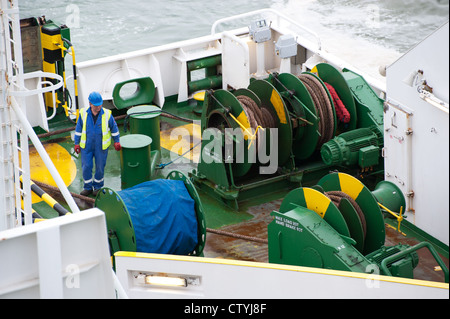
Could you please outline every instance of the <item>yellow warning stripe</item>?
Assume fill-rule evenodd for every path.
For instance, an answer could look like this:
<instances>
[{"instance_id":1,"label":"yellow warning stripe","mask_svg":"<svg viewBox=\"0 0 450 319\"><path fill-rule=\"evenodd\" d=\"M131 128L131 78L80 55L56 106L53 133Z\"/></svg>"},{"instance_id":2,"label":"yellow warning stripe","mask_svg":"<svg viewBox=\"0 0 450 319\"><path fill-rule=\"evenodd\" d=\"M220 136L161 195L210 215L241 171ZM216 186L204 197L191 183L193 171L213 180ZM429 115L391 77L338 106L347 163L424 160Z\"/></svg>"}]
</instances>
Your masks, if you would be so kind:
<instances>
[{"instance_id":1,"label":"yellow warning stripe","mask_svg":"<svg viewBox=\"0 0 450 319\"><path fill-rule=\"evenodd\" d=\"M338 173L341 191L352 197L355 201L363 189L364 188L364 184L352 176L344 173Z\"/></svg>"},{"instance_id":2,"label":"yellow warning stripe","mask_svg":"<svg viewBox=\"0 0 450 319\"><path fill-rule=\"evenodd\" d=\"M279 120L281 124L287 124L287 120L285 111L284 104L280 96L276 90L272 90L272 94L271 95L270 100L278 116Z\"/></svg>"},{"instance_id":3,"label":"yellow warning stripe","mask_svg":"<svg viewBox=\"0 0 450 319\"><path fill-rule=\"evenodd\" d=\"M251 126L248 119L244 111L242 111L236 119L233 115L233 114L229 113L232 117L239 125L243 131L244 139L247 140L250 134L251 137L251 135L249 130Z\"/></svg>"},{"instance_id":4,"label":"yellow warning stripe","mask_svg":"<svg viewBox=\"0 0 450 319\"><path fill-rule=\"evenodd\" d=\"M44 193L41 197L50 207L54 208L55 204L57 204L56 200L54 200L51 196L46 193Z\"/></svg>"},{"instance_id":5,"label":"yellow warning stripe","mask_svg":"<svg viewBox=\"0 0 450 319\"><path fill-rule=\"evenodd\" d=\"M318 215L324 218L326 212L331 202L332 201L320 192L316 190L309 188L303 188L304 195L306 204L308 209L315 211Z\"/></svg>"}]
</instances>

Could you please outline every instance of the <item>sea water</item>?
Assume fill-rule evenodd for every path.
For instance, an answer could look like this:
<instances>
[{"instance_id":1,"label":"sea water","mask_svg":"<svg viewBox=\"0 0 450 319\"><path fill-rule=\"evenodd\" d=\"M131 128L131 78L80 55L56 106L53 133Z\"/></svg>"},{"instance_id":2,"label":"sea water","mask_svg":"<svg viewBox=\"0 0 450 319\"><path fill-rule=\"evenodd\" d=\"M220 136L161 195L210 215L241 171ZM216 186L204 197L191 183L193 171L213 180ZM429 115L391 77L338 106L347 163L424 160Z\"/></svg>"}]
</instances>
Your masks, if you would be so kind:
<instances>
[{"instance_id":1,"label":"sea water","mask_svg":"<svg viewBox=\"0 0 450 319\"><path fill-rule=\"evenodd\" d=\"M19 5L21 18L44 15L57 23L69 26L71 30L71 39L75 49L77 62L118 54L209 34L214 21L225 17L265 8L272 8L281 12L317 33L320 37L323 49L338 55L343 60L372 75L378 75L379 67L391 64L402 54L426 37L449 19L449 0L249 0L245 1L231 0L213 0L205 1L185 0L149 1L125 0L99 0L95 1L81 0L74 1L48 0L22 0Z\"/></svg>"}]
</instances>

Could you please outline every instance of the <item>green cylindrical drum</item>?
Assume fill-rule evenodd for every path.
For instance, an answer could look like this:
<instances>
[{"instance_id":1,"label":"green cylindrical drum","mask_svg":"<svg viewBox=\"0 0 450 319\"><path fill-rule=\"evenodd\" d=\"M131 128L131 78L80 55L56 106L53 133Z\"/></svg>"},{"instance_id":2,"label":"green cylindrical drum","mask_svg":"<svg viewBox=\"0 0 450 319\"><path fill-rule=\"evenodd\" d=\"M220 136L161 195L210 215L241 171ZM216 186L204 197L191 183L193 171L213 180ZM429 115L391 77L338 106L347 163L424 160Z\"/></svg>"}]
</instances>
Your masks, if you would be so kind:
<instances>
[{"instance_id":1,"label":"green cylindrical drum","mask_svg":"<svg viewBox=\"0 0 450 319\"><path fill-rule=\"evenodd\" d=\"M121 176L121 183L122 189L125 189L141 183L150 180L151 176L151 149L152 139L148 136L141 134L130 134L121 137L121 143L122 149L120 154Z\"/></svg>"},{"instance_id":2,"label":"green cylindrical drum","mask_svg":"<svg viewBox=\"0 0 450 319\"><path fill-rule=\"evenodd\" d=\"M160 118L161 110L159 107L152 105L140 105L129 109L127 112L130 118L130 132L133 134L142 134L148 136L152 139L152 150L160 150Z\"/></svg>"}]
</instances>

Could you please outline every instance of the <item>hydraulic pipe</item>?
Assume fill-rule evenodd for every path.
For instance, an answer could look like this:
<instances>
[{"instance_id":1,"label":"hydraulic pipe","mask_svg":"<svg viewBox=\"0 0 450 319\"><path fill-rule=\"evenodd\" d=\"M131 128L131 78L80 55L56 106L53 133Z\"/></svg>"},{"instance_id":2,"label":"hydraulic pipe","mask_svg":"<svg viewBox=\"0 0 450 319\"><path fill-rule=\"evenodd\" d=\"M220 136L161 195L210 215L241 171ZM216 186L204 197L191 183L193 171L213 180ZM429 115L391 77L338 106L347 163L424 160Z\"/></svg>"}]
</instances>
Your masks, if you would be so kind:
<instances>
[{"instance_id":1,"label":"hydraulic pipe","mask_svg":"<svg viewBox=\"0 0 450 319\"><path fill-rule=\"evenodd\" d=\"M198 70L199 69L205 68L214 67L221 64L222 60L222 59L221 55L215 55L217 56L208 57L191 61L187 62L187 67L188 71Z\"/></svg>"}]
</instances>

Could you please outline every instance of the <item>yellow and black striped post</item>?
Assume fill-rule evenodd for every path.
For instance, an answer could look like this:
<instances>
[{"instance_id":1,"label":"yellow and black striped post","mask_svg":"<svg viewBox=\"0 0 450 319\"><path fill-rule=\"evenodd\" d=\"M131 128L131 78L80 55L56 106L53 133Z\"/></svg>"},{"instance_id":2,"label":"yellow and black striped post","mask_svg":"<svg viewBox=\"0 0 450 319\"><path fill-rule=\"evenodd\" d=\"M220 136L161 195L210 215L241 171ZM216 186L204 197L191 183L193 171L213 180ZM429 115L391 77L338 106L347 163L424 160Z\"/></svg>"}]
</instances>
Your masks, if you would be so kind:
<instances>
[{"instance_id":1,"label":"yellow and black striped post","mask_svg":"<svg viewBox=\"0 0 450 319\"><path fill-rule=\"evenodd\" d=\"M70 212L66 209L49 195L38 186L32 181L31 182L31 190L45 202L56 211L57 211L60 216L65 215Z\"/></svg>"},{"instance_id":2,"label":"yellow and black striped post","mask_svg":"<svg viewBox=\"0 0 450 319\"><path fill-rule=\"evenodd\" d=\"M31 189L32 191L51 207L61 216L71 213L43 190L37 185L32 181L30 179ZM22 176L20 176L20 180L22 183Z\"/></svg>"},{"instance_id":3,"label":"yellow and black striped post","mask_svg":"<svg viewBox=\"0 0 450 319\"><path fill-rule=\"evenodd\" d=\"M58 67L58 63L62 62L60 67L64 69L64 54L62 49L61 51L61 46L63 46L63 42L61 36L61 30L58 26L53 23L49 23L41 27L41 34L40 32L41 40L43 63L43 71L58 74L59 72ZM57 102L57 95L53 96L52 92L48 92L44 94L47 108L52 107L54 98Z\"/></svg>"}]
</instances>

